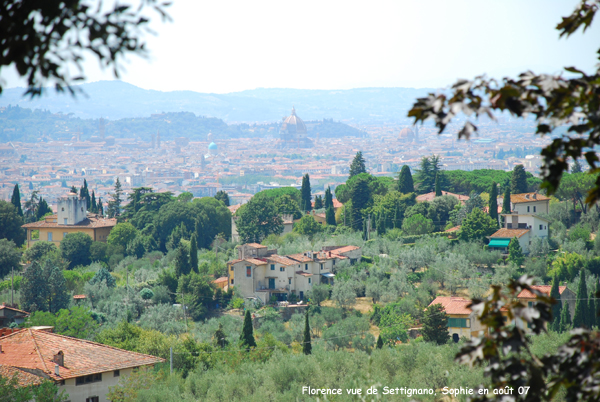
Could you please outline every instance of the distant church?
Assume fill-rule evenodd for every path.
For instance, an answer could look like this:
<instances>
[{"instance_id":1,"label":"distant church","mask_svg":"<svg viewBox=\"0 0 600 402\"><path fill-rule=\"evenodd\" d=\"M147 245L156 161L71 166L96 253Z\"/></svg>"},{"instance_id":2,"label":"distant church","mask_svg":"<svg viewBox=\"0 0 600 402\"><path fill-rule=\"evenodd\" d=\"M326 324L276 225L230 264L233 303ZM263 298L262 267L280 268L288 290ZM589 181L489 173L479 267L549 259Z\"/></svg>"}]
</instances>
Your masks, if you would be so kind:
<instances>
[{"instance_id":1,"label":"distant church","mask_svg":"<svg viewBox=\"0 0 600 402\"><path fill-rule=\"evenodd\" d=\"M280 148L312 148L314 145L312 141L307 137L307 129L305 124L301 118L296 115L295 108L292 108L291 115L284 119L279 131L280 137L277 147Z\"/></svg>"}]
</instances>

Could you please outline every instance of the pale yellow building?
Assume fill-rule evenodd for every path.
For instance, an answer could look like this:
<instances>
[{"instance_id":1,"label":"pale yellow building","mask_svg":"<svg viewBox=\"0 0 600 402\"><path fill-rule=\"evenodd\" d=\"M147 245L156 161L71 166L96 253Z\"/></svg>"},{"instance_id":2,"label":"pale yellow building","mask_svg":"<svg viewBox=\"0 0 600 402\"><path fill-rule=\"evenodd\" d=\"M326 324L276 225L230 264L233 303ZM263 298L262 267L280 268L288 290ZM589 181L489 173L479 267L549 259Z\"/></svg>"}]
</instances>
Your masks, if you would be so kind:
<instances>
[{"instance_id":1,"label":"pale yellow building","mask_svg":"<svg viewBox=\"0 0 600 402\"><path fill-rule=\"evenodd\" d=\"M117 220L102 217L95 214L91 214L87 213L87 207L85 199L81 199L74 193L69 193L60 199L58 205L57 214L51 216L47 216L44 220L23 225L27 232L27 248L31 247L36 241L50 241L60 248L60 243L68 234L81 232L87 234L95 241L106 242L109 234L113 227L117 224Z\"/></svg>"}]
</instances>

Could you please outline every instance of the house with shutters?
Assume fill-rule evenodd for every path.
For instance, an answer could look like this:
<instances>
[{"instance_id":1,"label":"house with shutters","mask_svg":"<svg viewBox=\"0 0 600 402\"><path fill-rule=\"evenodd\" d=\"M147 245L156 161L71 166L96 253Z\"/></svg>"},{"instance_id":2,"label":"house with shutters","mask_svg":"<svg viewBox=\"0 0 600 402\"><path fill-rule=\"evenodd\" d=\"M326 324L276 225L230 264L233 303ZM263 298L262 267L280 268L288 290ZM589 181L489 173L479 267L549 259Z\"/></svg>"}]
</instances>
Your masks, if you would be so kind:
<instances>
[{"instance_id":1,"label":"house with shutters","mask_svg":"<svg viewBox=\"0 0 600 402\"><path fill-rule=\"evenodd\" d=\"M576 297L576 293L564 286L559 286L560 299L558 302L569 307L570 316L573 317L575 313ZM522 290L517 296L518 299L529 307L536 303L537 296L529 290ZM532 288L549 297L552 286L550 285L533 285ZM519 327L528 329L528 325L524 322L521 322Z\"/></svg>"},{"instance_id":2,"label":"house with shutters","mask_svg":"<svg viewBox=\"0 0 600 402\"><path fill-rule=\"evenodd\" d=\"M511 194L511 212L507 214L502 214L504 221L504 226L492 235L488 237L490 241L488 247L498 249L506 253L508 252L508 246L512 238L517 238L522 249L523 253L527 254L533 238L548 238L549 234L548 228L550 221L539 214L548 214L550 198L534 192L535 193ZM499 199L497 203L502 204L502 199Z\"/></svg>"},{"instance_id":3,"label":"house with shutters","mask_svg":"<svg viewBox=\"0 0 600 402\"><path fill-rule=\"evenodd\" d=\"M337 246L325 247L319 251L312 251L284 256L278 255L276 249L270 250L265 246L255 243L250 243L238 246L238 258L228 262L228 271L229 285L238 296L245 298L258 298L265 304L273 297L279 301L286 301L292 293L302 301L315 284L333 284L335 276L335 266L346 259L351 265L358 261L361 255L361 248L354 246Z\"/></svg>"},{"instance_id":4,"label":"house with shutters","mask_svg":"<svg viewBox=\"0 0 600 402\"><path fill-rule=\"evenodd\" d=\"M63 390L69 395L68 402L107 402L108 389L118 384L120 379L141 368L151 368L156 364L166 360L153 356L129 351L85 340L55 334L47 331L28 328L0 337L0 375L16 375L20 386L36 385L46 380L53 381L59 387L59 392Z\"/></svg>"},{"instance_id":5,"label":"house with shutters","mask_svg":"<svg viewBox=\"0 0 600 402\"><path fill-rule=\"evenodd\" d=\"M468 339L484 334L485 328L479 320L475 312L468 306L472 300L460 297L452 297L438 296L435 300L431 302L429 306L441 303L448 318L448 328L451 338L454 342L458 342L462 336Z\"/></svg>"}]
</instances>

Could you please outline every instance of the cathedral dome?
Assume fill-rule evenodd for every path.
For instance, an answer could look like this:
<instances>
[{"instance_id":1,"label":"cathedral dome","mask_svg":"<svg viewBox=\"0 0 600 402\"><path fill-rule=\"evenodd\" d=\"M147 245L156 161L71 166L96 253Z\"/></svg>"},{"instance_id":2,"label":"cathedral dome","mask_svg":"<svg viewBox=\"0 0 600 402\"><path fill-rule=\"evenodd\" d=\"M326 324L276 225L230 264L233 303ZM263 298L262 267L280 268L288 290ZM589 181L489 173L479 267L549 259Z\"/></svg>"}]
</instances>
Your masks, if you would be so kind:
<instances>
[{"instance_id":1,"label":"cathedral dome","mask_svg":"<svg viewBox=\"0 0 600 402\"><path fill-rule=\"evenodd\" d=\"M402 140L410 140L414 139L415 136L413 132L410 128L403 128L400 132L398 136L399 139Z\"/></svg>"},{"instance_id":2,"label":"cathedral dome","mask_svg":"<svg viewBox=\"0 0 600 402\"><path fill-rule=\"evenodd\" d=\"M209 150L217 150L218 148L218 146L213 142L211 142L208 147Z\"/></svg>"},{"instance_id":3,"label":"cathedral dome","mask_svg":"<svg viewBox=\"0 0 600 402\"><path fill-rule=\"evenodd\" d=\"M306 134L307 132L306 126L302 119L297 116L294 108L293 108L290 116L284 119L283 123L281 127L281 131L291 133Z\"/></svg>"}]
</instances>

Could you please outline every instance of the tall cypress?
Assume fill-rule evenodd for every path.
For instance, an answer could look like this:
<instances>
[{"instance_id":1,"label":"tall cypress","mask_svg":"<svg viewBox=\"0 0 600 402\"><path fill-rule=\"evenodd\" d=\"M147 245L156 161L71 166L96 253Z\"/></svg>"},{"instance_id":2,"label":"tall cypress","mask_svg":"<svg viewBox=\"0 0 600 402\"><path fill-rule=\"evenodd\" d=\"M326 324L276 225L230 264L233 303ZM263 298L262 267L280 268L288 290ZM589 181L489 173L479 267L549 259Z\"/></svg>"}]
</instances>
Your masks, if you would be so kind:
<instances>
[{"instance_id":1,"label":"tall cypress","mask_svg":"<svg viewBox=\"0 0 600 402\"><path fill-rule=\"evenodd\" d=\"M592 327L597 325L596 320L595 297L594 292L591 292L589 297L588 304L588 326L591 330Z\"/></svg>"},{"instance_id":2,"label":"tall cypress","mask_svg":"<svg viewBox=\"0 0 600 402\"><path fill-rule=\"evenodd\" d=\"M329 207L333 208L332 195L331 190L329 185L325 192L324 208L328 209Z\"/></svg>"},{"instance_id":3,"label":"tall cypress","mask_svg":"<svg viewBox=\"0 0 600 402\"><path fill-rule=\"evenodd\" d=\"M527 193L527 179L526 172L523 165L516 165L513 170L511 180L511 193L515 194Z\"/></svg>"},{"instance_id":4,"label":"tall cypress","mask_svg":"<svg viewBox=\"0 0 600 402\"><path fill-rule=\"evenodd\" d=\"M440 175L438 172L435 177L435 196L437 197L442 196L442 193L440 183Z\"/></svg>"},{"instance_id":5,"label":"tall cypress","mask_svg":"<svg viewBox=\"0 0 600 402\"><path fill-rule=\"evenodd\" d=\"M507 185L504 192L503 199L503 204L502 213L505 214L510 214L511 212L511 201L510 203L511 195L510 187L511 186Z\"/></svg>"},{"instance_id":6,"label":"tall cypress","mask_svg":"<svg viewBox=\"0 0 600 402\"><path fill-rule=\"evenodd\" d=\"M18 182L13 189L13 193L11 198L11 202L15 207L16 208L19 215L19 216L23 217L24 214L23 214L20 196L20 192Z\"/></svg>"},{"instance_id":7,"label":"tall cypress","mask_svg":"<svg viewBox=\"0 0 600 402\"><path fill-rule=\"evenodd\" d=\"M497 224L498 220L498 207L497 198L498 194L497 189L497 183L493 182L489 197L489 201L488 205L489 209L489 215Z\"/></svg>"},{"instance_id":8,"label":"tall cypress","mask_svg":"<svg viewBox=\"0 0 600 402\"><path fill-rule=\"evenodd\" d=\"M409 193L414 192L414 183L411 172L409 166L404 165L401 170L399 174L398 185L398 192L405 194Z\"/></svg>"},{"instance_id":9,"label":"tall cypress","mask_svg":"<svg viewBox=\"0 0 600 402\"><path fill-rule=\"evenodd\" d=\"M308 173L303 176L302 182L301 195L302 199L302 203L301 207L303 211L310 211L312 208L311 201L311 197L312 199L311 193L310 178Z\"/></svg>"},{"instance_id":10,"label":"tall cypress","mask_svg":"<svg viewBox=\"0 0 600 402\"><path fill-rule=\"evenodd\" d=\"M104 215L104 211L102 202L101 197L98 198L97 209L97 213L100 215Z\"/></svg>"},{"instance_id":11,"label":"tall cypress","mask_svg":"<svg viewBox=\"0 0 600 402\"><path fill-rule=\"evenodd\" d=\"M311 340L310 331L308 310L307 309L305 316L305 327L304 331L303 348L303 353L306 355L310 355L312 351Z\"/></svg>"},{"instance_id":12,"label":"tall cypress","mask_svg":"<svg viewBox=\"0 0 600 402\"><path fill-rule=\"evenodd\" d=\"M569 305L567 302L563 303L562 302L562 307L561 311L560 322L559 331L560 333L568 331L571 327L571 318L569 309Z\"/></svg>"},{"instance_id":13,"label":"tall cypress","mask_svg":"<svg viewBox=\"0 0 600 402\"><path fill-rule=\"evenodd\" d=\"M331 208L331 206L327 208L326 213L326 222L329 226L330 225L336 226L335 213L332 206Z\"/></svg>"},{"instance_id":14,"label":"tall cypress","mask_svg":"<svg viewBox=\"0 0 600 402\"><path fill-rule=\"evenodd\" d=\"M583 268L580 272L580 280L576 297L577 297L574 316L573 319L573 328L580 328L585 326L589 326L588 301L587 302L588 295L585 277L585 271Z\"/></svg>"},{"instance_id":15,"label":"tall cypress","mask_svg":"<svg viewBox=\"0 0 600 402\"><path fill-rule=\"evenodd\" d=\"M248 351L250 347L255 347L257 346L253 335L253 331L251 315L249 310L246 310L243 326L242 333L241 331L240 338L241 344L247 348Z\"/></svg>"},{"instance_id":16,"label":"tall cypress","mask_svg":"<svg viewBox=\"0 0 600 402\"><path fill-rule=\"evenodd\" d=\"M194 272L198 273L198 257L197 240L196 235L197 234L193 233L190 239L190 258L191 268Z\"/></svg>"},{"instance_id":17,"label":"tall cypress","mask_svg":"<svg viewBox=\"0 0 600 402\"><path fill-rule=\"evenodd\" d=\"M378 349L382 349L383 345L383 341L381 337L381 333L378 337L376 345L377 350Z\"/></svg>"},{"instance_id":18,"label":"tall cypress","mask_svg":"<svg viewBox=\"0 0 600 402\"><path fill-rule=\"evenodd\" d=\"M98 212L98 208L95 196L95 192L93 191L92 190L91 203L91 207L90 211L93 213L97 213Z\"/></svg>"},{"instance_id":19,"label":"tall cypress","mask_svg":"<svg viewBox=\"0 0 600 402\"><path fill-rule=\"evenodd\" d=\"M594 296L595 300L595 305L594 312L595 322L597 327L600 328L600 314L599 316L600 308L600 282L596 282L596 288L595 290L596 292Z\"/></svg>"},{"instance_id":20,"label":"tall cypress","mask_svg":"<svg viewBox=\"0 0 600 402\"><path fill-rule=\"evenodd\" d=\"M559 290L559 284L558 275L555 273L552 283L552 285L550 293L550 297L556 300L556 304L552 305L552 319L550 327L553 331L558 332L560 327L560 318L561 302Z\"/></svg>"}]
</instances>

